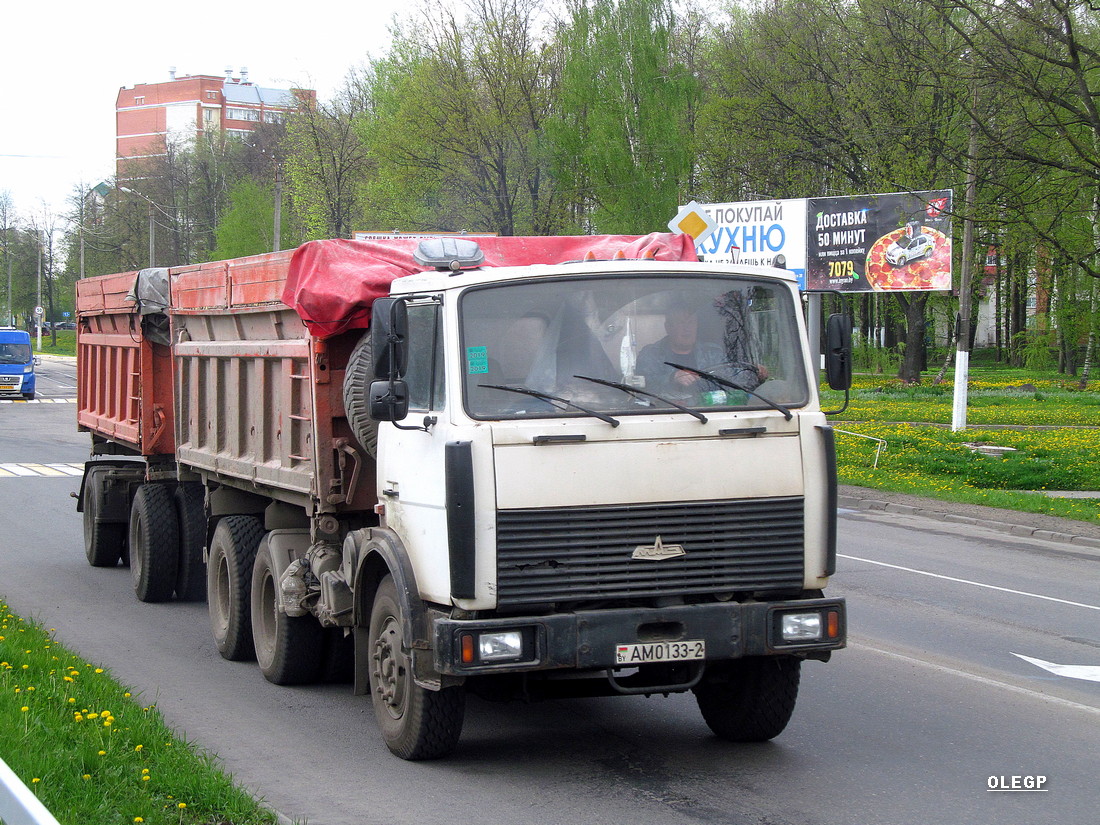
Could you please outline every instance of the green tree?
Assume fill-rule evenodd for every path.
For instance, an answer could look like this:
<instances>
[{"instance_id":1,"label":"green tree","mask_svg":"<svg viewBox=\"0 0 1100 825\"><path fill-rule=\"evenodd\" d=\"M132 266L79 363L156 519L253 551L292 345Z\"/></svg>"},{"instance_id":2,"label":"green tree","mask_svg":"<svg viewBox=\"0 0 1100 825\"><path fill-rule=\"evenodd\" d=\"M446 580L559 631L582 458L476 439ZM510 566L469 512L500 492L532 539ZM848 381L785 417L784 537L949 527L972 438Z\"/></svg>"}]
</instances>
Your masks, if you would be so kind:
<instances>
[{"instance_id":1,"label":"green tree","mask_svg":"<svg viewBox=\"0 0 1100 825\"><path fill-rule=\"evenodd\" d=\"M406 29L398 27L389 57L374 63L362 79L369 90L371 108L359 121L359 130L378 165L369 187L372 215L402 228L494 231L503 234L553 234L559 226L558 208L548 170L543 129L552 101L552 80L547 52L537 37L538 4L531 0L471 0L464 18L442 4L429 4Z\"/></svg>"},{"instance_id":2,"label":"green tree","mask_svg":"<svg viewBox=\"0 0 1100 825\"><path fill-rule=\"evenodd\" d=\"M271 188L261 185L251 178L245 176L231 187L229 195L230 207L224 212L216 231L216 245L212 255L212 259L219 260L263 253L272 251L274 240L274 216L275 210L274 195Z\"/></svg>"},{"instance_id":3,"label":"green tree","mask_svg":"<svg viewBox=\"0 0 1100 825\"><path fill-rule=\"evenodd\" d=\"M572 206L574 229L616 233L640 233L661 229L674 214L692 180L694 154L690 121L698 87L693 73L674 55L675 14L669 0L573 0L568 22L559 29L556 40L562 55L558 110L547 126L558 185Z\"/></svg>"}]
</instances>

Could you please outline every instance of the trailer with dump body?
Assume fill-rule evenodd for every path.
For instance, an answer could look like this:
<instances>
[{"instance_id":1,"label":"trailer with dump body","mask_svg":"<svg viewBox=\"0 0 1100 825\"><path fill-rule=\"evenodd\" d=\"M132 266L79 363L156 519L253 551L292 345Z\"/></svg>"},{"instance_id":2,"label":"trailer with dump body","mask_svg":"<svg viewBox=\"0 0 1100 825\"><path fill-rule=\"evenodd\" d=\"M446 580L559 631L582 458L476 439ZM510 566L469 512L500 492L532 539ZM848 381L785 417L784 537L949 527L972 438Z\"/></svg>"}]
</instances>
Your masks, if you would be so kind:
<instances>
[{"instance_id":1,"label":"trailer with dump body","mask_svg":"<svg viewBox=\"0 0 1100 825\"><path fill-rule=\"evenodd\" d=\"M832 432L820 408L794 278L777 269L698 263L688 237L507 238L312 242L292 252L83 280L78 291L79 425L93 434L93 450L79 498L92 565L129 559L139 599L207 598L215 644L227 660L256 658L266 678L278 684L305 684L346 667L358 693L370 693L381 732L391 751L407 760L443 756L458 742L467 692L498 699L693 692L709 727L726 740L758 741L779 735L793 712L802 661L827 658L845 644L845 602L822 595L836 562L836 487ZM834 386L850 381L843 322L836 322L827 356Z\"/></svg>"}]
</instances>

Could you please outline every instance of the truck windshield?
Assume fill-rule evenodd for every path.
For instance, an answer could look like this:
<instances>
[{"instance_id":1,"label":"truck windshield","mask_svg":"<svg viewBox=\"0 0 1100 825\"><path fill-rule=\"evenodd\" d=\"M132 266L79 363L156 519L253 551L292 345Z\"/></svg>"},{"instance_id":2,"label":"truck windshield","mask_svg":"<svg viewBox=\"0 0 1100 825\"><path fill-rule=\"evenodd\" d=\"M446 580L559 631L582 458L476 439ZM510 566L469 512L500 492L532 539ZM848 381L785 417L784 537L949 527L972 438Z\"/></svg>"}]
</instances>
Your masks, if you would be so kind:
<instances>
[{"instance_id":1,"label":"truck windshield","mask_svg":"<svg viewBox=\"0 0 1100 825\"><path fill-rule=\"evenodd\" d=\"M23 365L31 362L31 348L29 344L11 343L0 343L0 364L16 364Z\"/></svg>"},{"instance_id":2,"label":"truck windshield","mask_svg":"<svg viewBox=\"0 0 1100 825\"><path fill-rule=\"evenodd\" d=\"M461 301L465 406L471 417L489 419L521 417L580 416L597 413L610 416L660 412L680 414L687 410L790 408L807 404L809 395L797 326L796 304L787 285L739 276L696 276L680 275L567 278L489 286L468 291ZM723 378L721 385L692 370Z\"/></svg>"}]
</instances>

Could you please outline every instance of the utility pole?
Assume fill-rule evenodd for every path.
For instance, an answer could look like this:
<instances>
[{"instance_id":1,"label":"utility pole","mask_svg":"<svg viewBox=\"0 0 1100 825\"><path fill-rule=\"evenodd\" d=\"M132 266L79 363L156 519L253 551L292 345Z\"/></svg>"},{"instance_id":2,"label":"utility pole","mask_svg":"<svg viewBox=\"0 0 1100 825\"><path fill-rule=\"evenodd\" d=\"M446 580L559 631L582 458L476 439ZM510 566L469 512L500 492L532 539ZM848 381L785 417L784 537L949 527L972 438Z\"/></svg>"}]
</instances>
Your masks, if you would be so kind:
<instances>
[{"instance_id":1,"label":"utility pole","mask_svg":"<svg viewBox=\"0 0 1100 825\"><path fill-rule=\"evenodd\" d=\"M148 215L149 253L149 268L155 267L155 220L154 205L151 199L148 203Z\"/></svg>"},{"instance_id":2,"label":"utility pole","mask_svg":"<svg viewBox=\"0 0 1100 825\"><path fill-rule=\"evenodd\" d=\"M969 130L969 138L962 259L961 263L959 317L955 375L953 394L952 431L966 430L966 419L970 338L971 292L971 274L974 242L973 233L973 212L976 199L977 163L977 138L978 128L976 114L972 112Z\"/></svg>"},{"instance_id":3,"label":"utility pole","mask_svg":"<svg viewBox=\"0 0 1100 825\"><path fill-rule=\"evenodd\" d=\"M161 209L151 199L132 189L119 185L117 189L128 194L134 195L146 201L148 206L148 235L149 239L148 264L149 268L153 268L155 264L155 209ZM164 214L169 217L166 212Z\"/></svg>"},{"instance_id":4,"label":"utility pole","mask_svg":"<svg viewBox=\"0 0 1100 825\"><path fill-rule=\"evenodd\" d=\"M42 314L38 311L41 306L42 270L43 238L43 230L36 232L38 243L37 282L37 297L35 309L37 336L37 350L41 352L42 344Z\"/></svg>"},{"instance_id":5,"label":"utility pole","mask_svg":"<svg viewBox=\"0 0 1100 825\"><path fill-rule=\"evenodd\" d=\"M83 191L83 185L80 199L79 228L79 279L85 278L85 241L84 237L85 211L87 195Z\"/></svg>"},{"instance_id":6,"label":"utility pole","mask_svg":"<svg viewBox=\"0 0 1100 825\"><path fill-rule=\"evenodd\" d=\"M276 252L280 251L281 245L281 208L282 182L278 162L275 166L274 218L273 237L273 244L272 251Z\"/></svg>"}]
</instances>

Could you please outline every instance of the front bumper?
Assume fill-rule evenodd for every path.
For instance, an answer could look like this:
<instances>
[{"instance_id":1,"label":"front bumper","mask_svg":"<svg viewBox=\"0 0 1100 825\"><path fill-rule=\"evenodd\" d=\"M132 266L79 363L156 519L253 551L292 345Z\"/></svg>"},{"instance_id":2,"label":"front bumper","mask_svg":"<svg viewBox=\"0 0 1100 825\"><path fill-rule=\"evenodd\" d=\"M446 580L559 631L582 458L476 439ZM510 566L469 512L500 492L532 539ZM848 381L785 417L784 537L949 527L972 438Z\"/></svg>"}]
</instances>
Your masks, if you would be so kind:
<instances>
[{"instance_id":1,"label":"front bumper","mask_svg":"<svg viewBox=\"0 0 1100 825\"><path fill-rule=\"evenodd\" d=\"M14 375L8 374L0 376L0 396L9 395L20 395L24 392L29 392L33 391L33 385L25 390L24 386L25 380L23 375Z\"/></svg>"},{"instance_id":2,"label":"front bumper","mask_svg":"<svg viewBox=\"0 0 1100 825\"><path fill-rule=\"evenodd\" d=\"M434 662L436 672L454 676L563 669L588 670L621 667L616 661L616 650L619 645L696 640L706 641L706 660L719 661L745 657L794 654L813 656L846 646L846 615L844 599L811 599L769 602L719 603L658 608L631 608L583 611L548 615L475 620L436 618L433 624ZM517 632L523 637L524 655L511 661L493 662L463 661L463 635ZM821 614L823 631L819 639L808 641L784 641L779 630L783 614L815 612Z\"/></svg>"}]
</instances>

